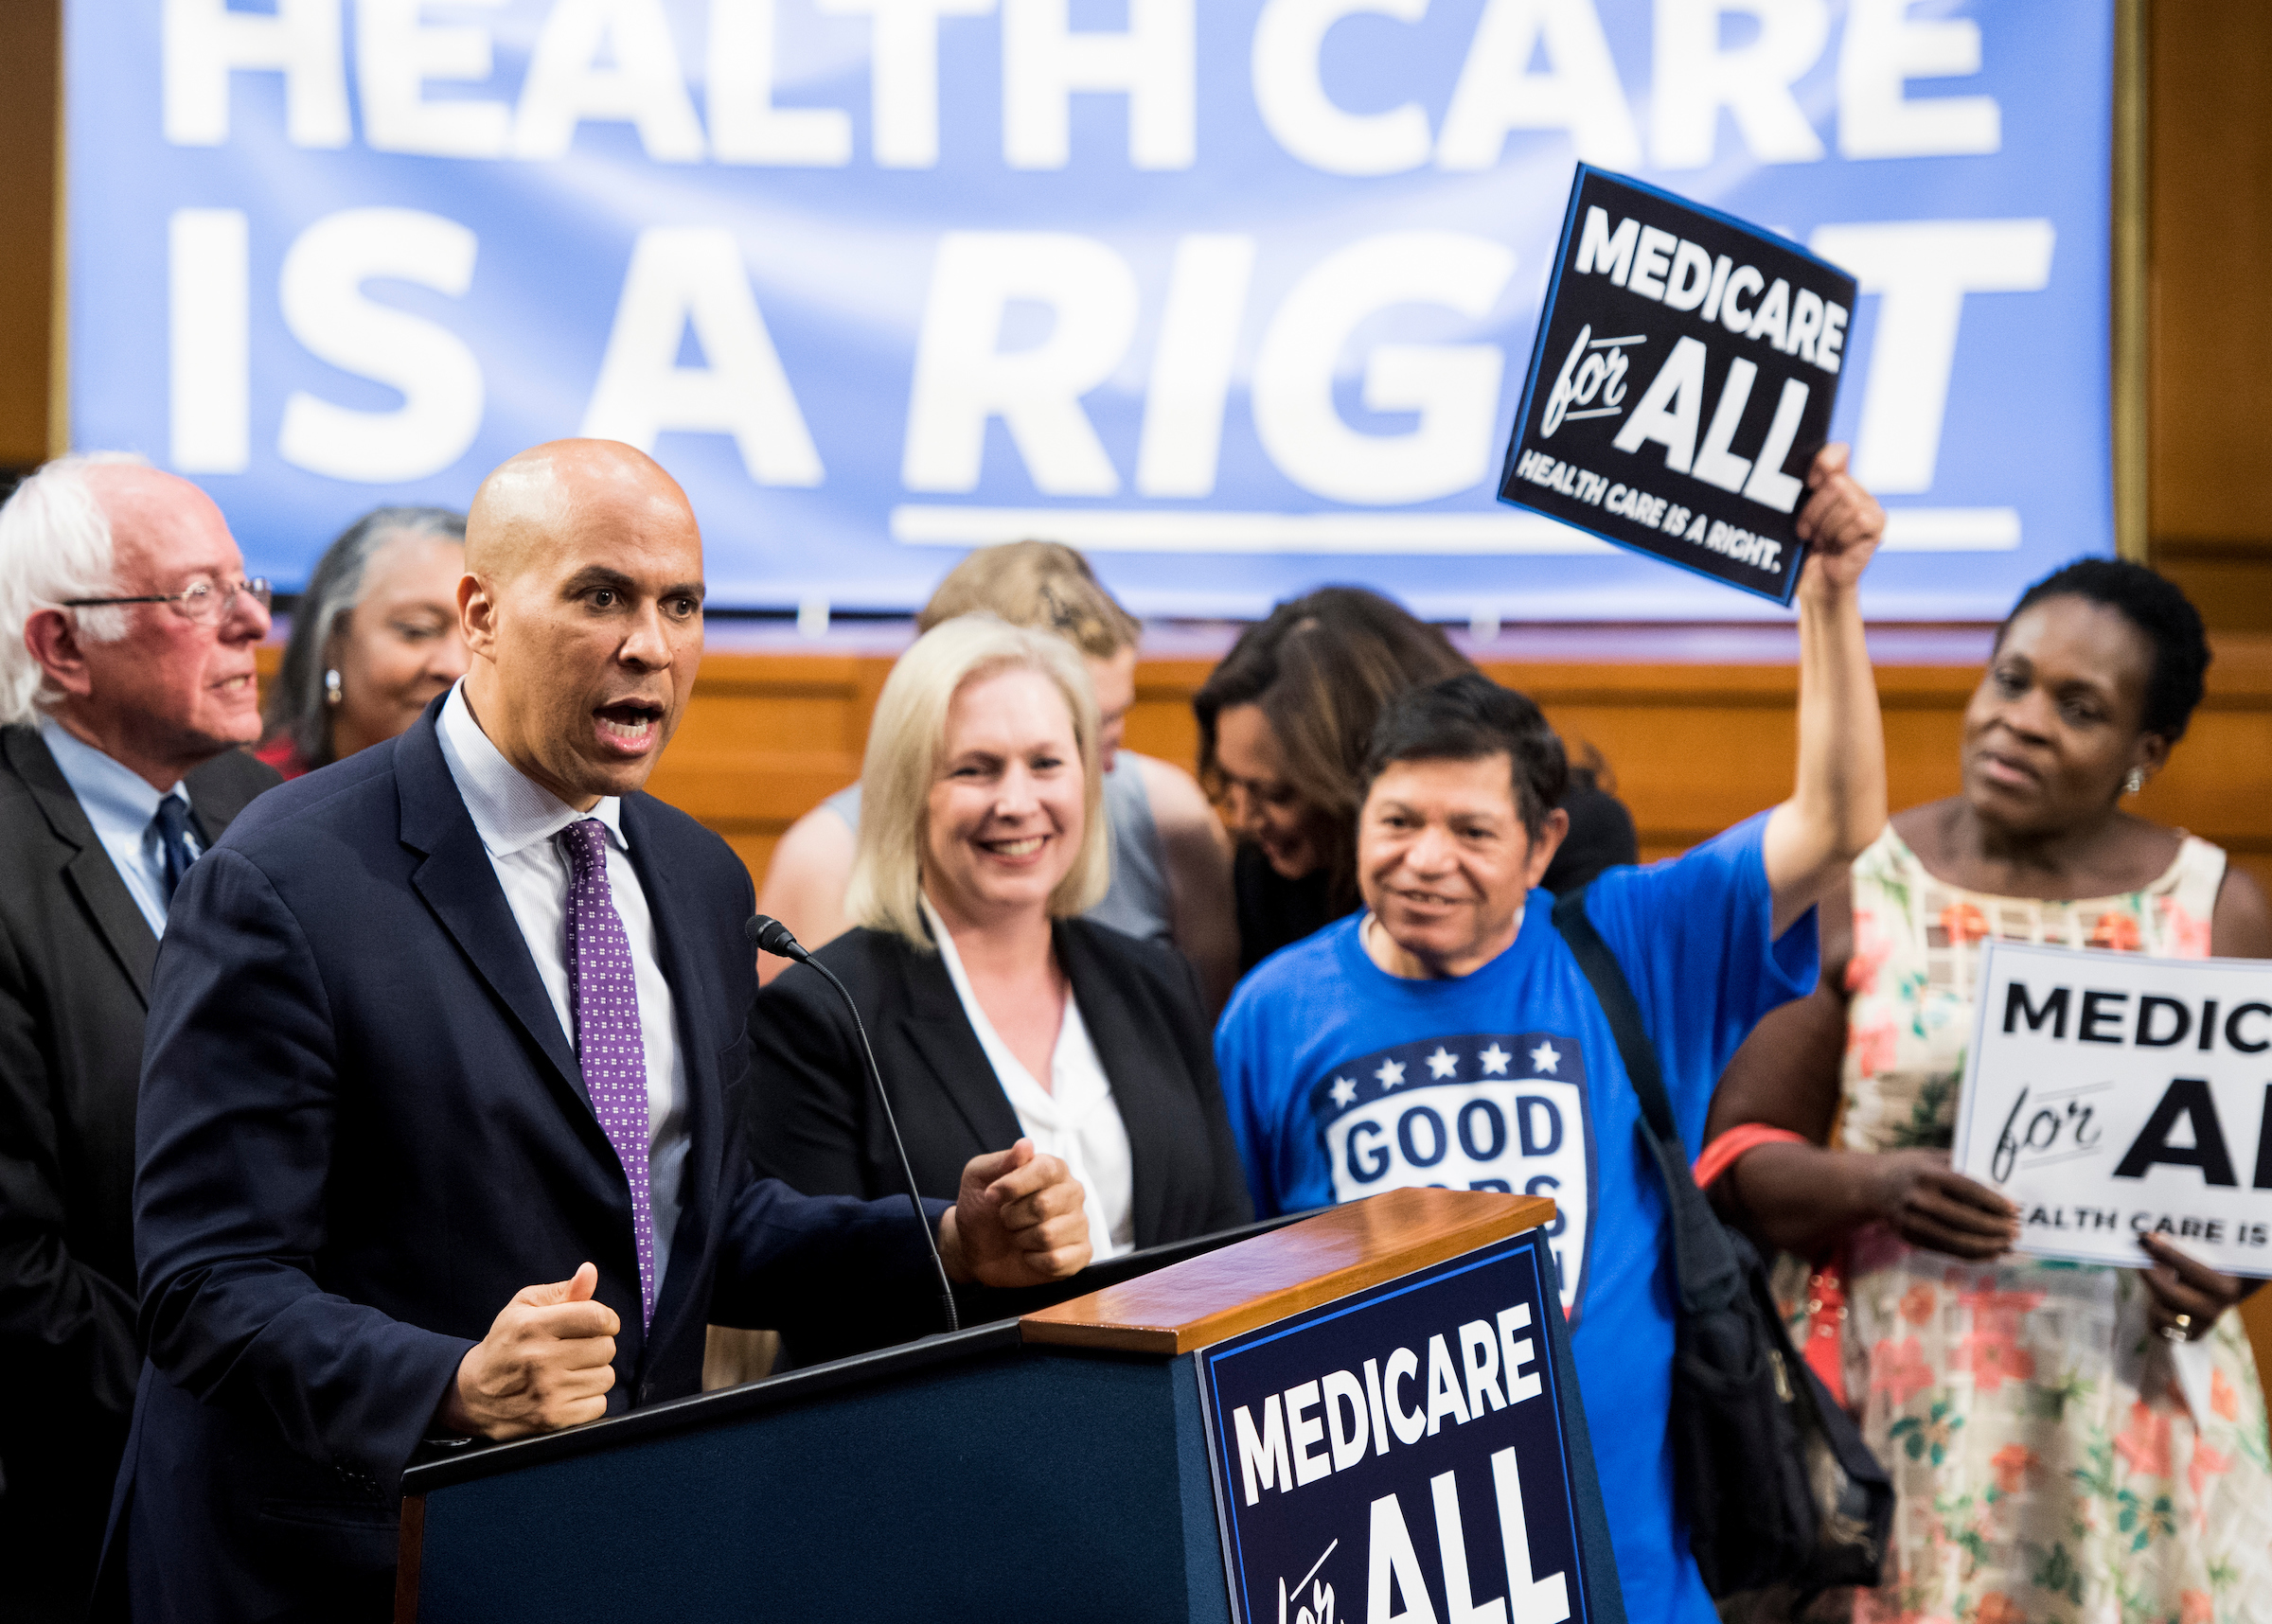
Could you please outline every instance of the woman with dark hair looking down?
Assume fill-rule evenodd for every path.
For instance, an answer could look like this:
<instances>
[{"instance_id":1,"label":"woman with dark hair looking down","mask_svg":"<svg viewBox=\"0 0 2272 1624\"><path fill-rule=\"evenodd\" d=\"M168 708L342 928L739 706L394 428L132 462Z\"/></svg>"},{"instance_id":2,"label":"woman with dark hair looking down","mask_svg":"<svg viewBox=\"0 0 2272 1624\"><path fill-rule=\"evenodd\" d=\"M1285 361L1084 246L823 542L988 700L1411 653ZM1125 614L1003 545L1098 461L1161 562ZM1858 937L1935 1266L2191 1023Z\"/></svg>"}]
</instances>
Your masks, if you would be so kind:
<instances>
[{"instance_id":1,"label":"woman with dark hair looking down","mask_svg":"<svg viewBox=\"0 0 2272 1624\"><path fill-rule=\"evenodd\" d=\"M1364 793L1363 761L1376 723L1390 702L1404 693L1476 669L1437 627L1420 621L1385 596L1358 588L1333 585L1277 605L1266 620L1247 628L1192 700L1199 731L1199 777L1240 838L1234 867L1241 975L1271 954L1357 909L1358 903L1356 830ZM1631 816L1580 767L1562 803L1571 815L1571 834L1543 883L1551 890L1573 889L1606 866L1637 860Z\"/></svg>"},{"instance_id":2,"label":"woman with dark hair looking down","mask_svg":"<svg viewBox=\"0 0 2272 1624\"><path fill-rule=\"evenodd\" d=\"M2255 1283L2217 1274L2159 1235L2143 1235L2135 1271L2015 1257L2020 1215L2004 1198L1947 1165L1983 942L1989 938L2173 957L2272 957L2272 912L2256 882L2208 842L2121 810L2166 764L2202 694L2210 653L2199 616L2176 587L2141 565L2086 558L2031 587L2003 625L1964 719L1961 793L1896 815L1822 910L1822 976L1816 993L1771 1015L1735 1058L1715 1099L1699 1180L1786 1259L1779 1283L1799 1302L1808 1357L1856 1409L1901 1497L1886 1583L1863 1601L1864 1618L1969 1617L1982 1623L2260 1619L2272 1569L2272 1475L2262 1391L2245 1333L2229 1310Z\"/></svg>"}]
</instances>

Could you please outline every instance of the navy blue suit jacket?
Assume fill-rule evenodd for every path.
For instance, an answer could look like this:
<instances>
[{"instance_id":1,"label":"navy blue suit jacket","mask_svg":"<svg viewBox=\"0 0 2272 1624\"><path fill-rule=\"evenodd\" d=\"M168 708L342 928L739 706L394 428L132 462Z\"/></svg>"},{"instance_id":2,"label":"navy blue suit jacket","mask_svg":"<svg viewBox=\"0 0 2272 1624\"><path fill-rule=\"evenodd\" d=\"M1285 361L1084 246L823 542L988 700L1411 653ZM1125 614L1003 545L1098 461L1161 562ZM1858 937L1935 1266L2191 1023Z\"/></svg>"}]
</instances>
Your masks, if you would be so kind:
<instances>
[{"instance_id":1,"label":"navy blue suit jacket","mask_svg":"<svg viewBox=\"0 0 2272 1624\"><path fill-rule=\"evenodd\" d=\"M622 827L653 916L685 1062L691 1140L682 1183L683 1209L651 1328L643 1335L628 1182L590 1106L577 1060L441 753L435 705L403 737L271 791L185 877L155 967L138 1117L134 1226L146 1363L114 1514L106 1580L121 1575L137 1620L386 1617L396 1554L399 1482L465 1353L519 1289L596 1263L599 1296L622 1317L610 1413L698 1391L706 1322L788 1327L826 1315L844 1293L908 1302L910 1335L925 1330L927 1258L905 1202L806 1197L751 1174L737 1135L754 987L748 874L721 839L649 796L625 798Z\"/></svg>"}]
</instances>

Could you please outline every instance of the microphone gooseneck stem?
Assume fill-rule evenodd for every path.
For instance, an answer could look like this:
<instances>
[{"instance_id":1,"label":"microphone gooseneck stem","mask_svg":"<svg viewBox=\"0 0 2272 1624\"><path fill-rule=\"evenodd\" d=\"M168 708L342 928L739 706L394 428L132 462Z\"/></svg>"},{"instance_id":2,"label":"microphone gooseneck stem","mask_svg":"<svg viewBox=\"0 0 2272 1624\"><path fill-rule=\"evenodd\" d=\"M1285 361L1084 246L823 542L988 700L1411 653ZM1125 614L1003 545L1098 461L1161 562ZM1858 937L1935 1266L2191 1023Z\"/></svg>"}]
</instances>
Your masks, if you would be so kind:
<instances>
[{"instance_id":1,"label":"microphone gooseneck stem","mask_svg":"<svg viewBox=\"0 0 2272 1624\"><path fill-rule=\"evenodd\" d=\"M900 1167L907 1194L924 1236L937 1278L941 1309L949 1333L959 1332L959 1315L932 1227L925 1212L900 1132L855 999L836 975L808 953L800 961L821 974L836 991L851 1018L861 1048L866 1072L878 1099Z\"/></svg>"}]
</instances>

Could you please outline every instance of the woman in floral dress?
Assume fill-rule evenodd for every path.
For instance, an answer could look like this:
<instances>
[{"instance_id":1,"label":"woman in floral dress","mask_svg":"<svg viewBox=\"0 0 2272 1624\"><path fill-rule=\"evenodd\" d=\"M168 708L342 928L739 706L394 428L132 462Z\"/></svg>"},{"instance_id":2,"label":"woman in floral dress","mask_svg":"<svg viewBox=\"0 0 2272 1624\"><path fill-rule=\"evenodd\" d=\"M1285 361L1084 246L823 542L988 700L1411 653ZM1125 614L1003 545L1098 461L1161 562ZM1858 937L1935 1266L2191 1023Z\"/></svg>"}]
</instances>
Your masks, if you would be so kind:
<instances>
[{"instance_id":1,"label":"woman in floral dress","mask_svg":"<svg viewBox=\"0 0 2272 1624\"><path fill-rule=\"evenodd\" d=\"M2018 1214L2002 1197L1947 1166L1982 941L1990 938L2173 957L2272 957L2272 913L2260 888L2212 845L2119 810L2165 764L2200 696L2209 655L2199 618L2175 587L2139 565L2085 559L2029 590L2005 626L1964 720L1961 793L1899 815L1853 869L1850 909L1825 907L1821 989L1764 1022L1723 1081L1711 1125L1736 1156L1714 1196L1766 1242L1814 1265L1785 1264L1796 1328L1814 1358L1837 1349L1848 1401L1898 1489L1894 1545L1883 1585L1857 1599L1863 1624L2208 1624L2272 1620L2272 1477L2263 1390L2236 1304L2256 1283L2219 1275L2157 1236L2143 1240L2138 1270L2040 1262L2011 1253ZM2207 1381L2177 1381L2178 1342L2207 1341Z\"/></svg>"}]
</instances>

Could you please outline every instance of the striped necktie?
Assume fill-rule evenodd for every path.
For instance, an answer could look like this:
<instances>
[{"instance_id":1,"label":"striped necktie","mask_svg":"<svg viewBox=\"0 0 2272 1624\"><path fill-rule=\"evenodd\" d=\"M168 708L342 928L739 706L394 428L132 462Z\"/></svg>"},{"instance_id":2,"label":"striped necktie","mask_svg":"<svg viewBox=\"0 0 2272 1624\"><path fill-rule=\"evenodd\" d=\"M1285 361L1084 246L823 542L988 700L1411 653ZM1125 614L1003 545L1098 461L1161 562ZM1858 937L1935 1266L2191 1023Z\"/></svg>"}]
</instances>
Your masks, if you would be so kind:
<instances>
[{"instance_id":1,"label":"striped necktie","mask_svg":"<svg viewBox=\"0 0 2272 1624\"><path fill-rule=\"evenodd\" d=\"M195 833L186 800L178 793L169 792L160 801L151 824L157 837L162 867L161 896L169 908L182 877L201 854L193 843Z\"/></svg>"},{"instance_id":2,"label":"striped necktie","mask_svg":"<svg viewBox=\"0 0 2272 1624\"><path fill-rule=\"evenodd\" d=\"M572 1010L579 1063L591 1104L629 1180L645 1325L651 1322L657 1289L649 1185L650 1121L647 1065L635 979L628 934L612 903L606 860L607 829L600 821L586 818L569 825L558 836L572 869L566 913Z\"/></svg>"}]
</instances>

